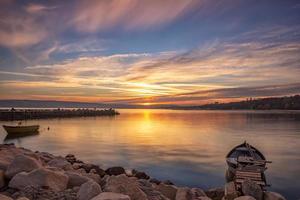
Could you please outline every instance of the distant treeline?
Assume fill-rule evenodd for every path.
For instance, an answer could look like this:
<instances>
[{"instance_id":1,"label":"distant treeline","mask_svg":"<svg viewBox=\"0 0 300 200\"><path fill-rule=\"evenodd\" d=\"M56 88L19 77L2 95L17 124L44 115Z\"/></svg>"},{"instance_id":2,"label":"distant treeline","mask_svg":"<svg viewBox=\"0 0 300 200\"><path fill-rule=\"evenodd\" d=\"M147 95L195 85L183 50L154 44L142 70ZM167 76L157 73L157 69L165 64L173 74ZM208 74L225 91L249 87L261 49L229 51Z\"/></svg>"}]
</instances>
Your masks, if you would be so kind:
<instances>
[{"instance_id":1,"label":"distant treeline","mask_svg":"<svg viewBox=\"0 0 300 200\"><path fill-rule=\"evenodd\" d=\"M254 99L250 98L244 101L237 102L223 103L218 103L210 104L199 106L191 107L191 109L201 109L222 110L237 110L241 109L258 110L269 110L273 109L288 110L300 110L300 95L294 95L296 96L284 97L276 97L268 98Z\"/></svg>"}]
</instances>

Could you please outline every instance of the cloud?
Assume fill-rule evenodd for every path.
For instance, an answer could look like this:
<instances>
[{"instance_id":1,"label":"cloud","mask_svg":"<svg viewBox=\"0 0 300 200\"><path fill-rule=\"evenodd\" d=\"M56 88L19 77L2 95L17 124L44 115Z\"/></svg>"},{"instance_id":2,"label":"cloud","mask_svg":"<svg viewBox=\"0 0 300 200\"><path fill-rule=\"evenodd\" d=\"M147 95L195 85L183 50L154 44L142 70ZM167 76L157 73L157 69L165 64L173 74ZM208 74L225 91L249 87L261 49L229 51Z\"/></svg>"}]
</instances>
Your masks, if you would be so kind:
<instances>
[{"instance_id":1,"label":"cloud","mask_svg":"<svg viewBox=\"0 0 300 200\"><path fill-rule=\"evenodd\" d=\"M40 4L36 4L30 3L32 4L27 5L25 8L26 11L31 14L38 14L42 12L52 10L50 9L55 9L56 7L54 6L50 7Z\"/></svg>"},{"instance_id":2,"label":"cloud","mask_svg":"<svg viewBox=\"0 0 300 200\"><path fill-rule=\"evenodd\" d=\"M299 92L299 79L298 75L300 71L298 53L300 49L300 44L287 41L275 41L271 43L243 41L235 43L230 40L221 42L215 41L189 51L130 54L118 54L107 56L82 57L68 60L54 64L29 66L25 68L26 75L47 76L52 77L50 84L44 81L39 84L29 82L30 88L38 90L42 87L51 88L60 86L71 94L79 92L87 96L92 96L84 92L93 90L94 96L106 96L108 102L136 103L143 102L161 103L198 104L223 99L238 99L251 96L259 97L295 94ZM5 86L17 88L21 83ZM68 88L72 88L71 92Z\"/></svg>"},{"instance_id":3,"label":"cloud","mask_svg":"<svg viewBox=\"0 0 300 200\"><path fill-rule=\"evenodd\" d=\"M115 0L108 1L100 0L101 1L94 0L89 1L81 1L77 7L74 16L74 24L77 30L84 32L94 32L100 30L106 30L104 29L120 26L126 29L147 28L165 24L170 22L182 15L188 10L192 9L195 4L200 2L192 0L166 0L162 1L156 0L121 0L123 1Z\"/></svg>"}]
</instances>

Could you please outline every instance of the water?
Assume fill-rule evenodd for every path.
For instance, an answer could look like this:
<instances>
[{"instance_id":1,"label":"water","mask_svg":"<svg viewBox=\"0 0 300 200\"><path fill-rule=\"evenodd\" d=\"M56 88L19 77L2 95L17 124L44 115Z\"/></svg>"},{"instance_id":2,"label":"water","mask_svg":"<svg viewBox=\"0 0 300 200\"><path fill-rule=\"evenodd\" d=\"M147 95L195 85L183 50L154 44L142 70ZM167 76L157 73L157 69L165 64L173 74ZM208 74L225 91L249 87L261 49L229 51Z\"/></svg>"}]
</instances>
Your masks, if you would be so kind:
<instances>
[{"instance_id":1,"label":"water","mask_svg":"<svg viewBox=\"0 0 300 200\"><path fill-rule=\"evenodd\" d=\"M246 140L264 153L267 159L272 161L267 172L267 181L272 184L270 190L282 193L289 199L300 199L300 112L230 111L183 111L161 110L120 110L121 115L113 117L98 117L63 119L35 120L23 122L27 124L40 124L41 130L39 135L3 141L8 143L13 142L17 145L34 150L45 151L58 155L64 155L70 153L74 154L81 160L98 164L104 168L119 165L129 168L134 168L147 172L150 176L163 180L168 179L179 185L186 186L194 186L206 189L213 187L223 186L226 166L225 161L225 156L230 149ZM4 140L5 132L1 127L0 134L0 141ZM0 124L13 124L10 122L0 122ZM50 130L46 130L49 125Z\"/></svg>"}]
</instances>

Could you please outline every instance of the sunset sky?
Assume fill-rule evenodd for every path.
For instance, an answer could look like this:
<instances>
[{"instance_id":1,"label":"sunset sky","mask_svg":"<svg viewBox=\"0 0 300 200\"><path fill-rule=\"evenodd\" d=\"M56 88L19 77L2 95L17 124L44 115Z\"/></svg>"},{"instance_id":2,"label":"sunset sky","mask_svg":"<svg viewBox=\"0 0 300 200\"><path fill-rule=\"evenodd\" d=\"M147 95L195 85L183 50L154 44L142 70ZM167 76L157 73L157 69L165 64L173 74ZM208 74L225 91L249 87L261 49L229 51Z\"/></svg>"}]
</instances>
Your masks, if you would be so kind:
<instances>
[{"instance_id":1,"label":"sunset sky","mask_svg":"<svg viewBox=\"0 0 300 200\"><path fill-rule=\"evenodd\" d=\"M300 94L300 1L296 0L190 0L90 0L86 1L38 0L0 0L0 99L23 99L58 100L149 105L158 104L197 105L218 101L225 102L234 101L251 97L257 98L262 97Z\"/></svg>"}]
</instances>

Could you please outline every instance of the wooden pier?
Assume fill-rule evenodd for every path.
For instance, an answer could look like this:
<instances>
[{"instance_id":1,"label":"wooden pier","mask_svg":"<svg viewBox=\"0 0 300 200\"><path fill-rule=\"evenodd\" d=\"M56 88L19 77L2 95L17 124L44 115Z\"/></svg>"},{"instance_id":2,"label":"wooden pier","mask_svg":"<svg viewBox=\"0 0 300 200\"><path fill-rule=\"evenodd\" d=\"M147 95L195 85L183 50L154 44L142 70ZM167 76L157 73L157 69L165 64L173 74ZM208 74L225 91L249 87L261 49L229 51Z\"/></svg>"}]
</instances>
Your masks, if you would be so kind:
<instances>
[{"instance_id":1,"label":"wooden pier","mask_svg":"<svg viewBox=\"0 0 300 200\"><path fill-rule=\"evenodd\" d=\"M116 110L112 109L59 109L0 109L0 120L3 121L23 120L38 119L59 118L81 117L89 117L94 116L92 117L101 116L112 116L119 115L119 114Z\"/></svg>"}]
</instances>

